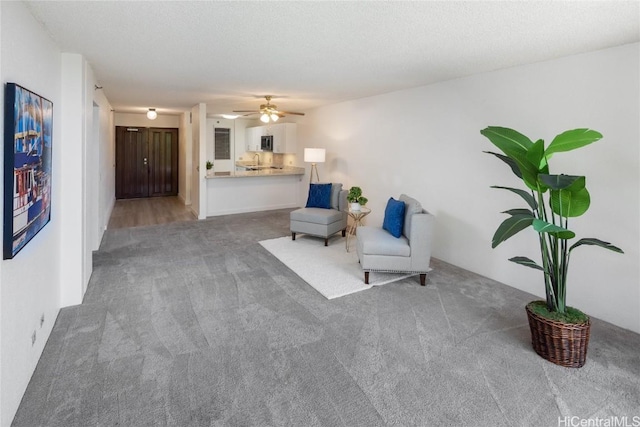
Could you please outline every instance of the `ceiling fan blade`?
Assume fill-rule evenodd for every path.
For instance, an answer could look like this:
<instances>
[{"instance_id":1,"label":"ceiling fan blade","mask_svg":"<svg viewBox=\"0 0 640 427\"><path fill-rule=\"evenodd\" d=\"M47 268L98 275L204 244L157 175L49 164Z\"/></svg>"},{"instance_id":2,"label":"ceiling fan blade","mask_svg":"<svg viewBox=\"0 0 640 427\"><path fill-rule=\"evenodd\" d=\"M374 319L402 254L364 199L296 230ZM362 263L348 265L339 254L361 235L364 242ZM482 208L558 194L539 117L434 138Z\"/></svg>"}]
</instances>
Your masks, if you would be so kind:
<instances>
[{"instance_id":1,"label":"ceiling fan blade","mask_svg":"<svg viewBox=\"0 0 640 427\"><path fill-rule=\"evenodd\" d=\"M298 115L303 116L306 114L298 112L279 111L278 111L278 113L289 115Z\"/></svg>"},{"instance_id":2,"label":"ceiling fan blade","mask_svg":"<svg viewBox=\"0 0 640 427\"><path fill-rule=\"evenodd\" d=\"M257 110L233 110L233 112L244 113L258 113L261 111Z\"/></svg>"}]
</instances>

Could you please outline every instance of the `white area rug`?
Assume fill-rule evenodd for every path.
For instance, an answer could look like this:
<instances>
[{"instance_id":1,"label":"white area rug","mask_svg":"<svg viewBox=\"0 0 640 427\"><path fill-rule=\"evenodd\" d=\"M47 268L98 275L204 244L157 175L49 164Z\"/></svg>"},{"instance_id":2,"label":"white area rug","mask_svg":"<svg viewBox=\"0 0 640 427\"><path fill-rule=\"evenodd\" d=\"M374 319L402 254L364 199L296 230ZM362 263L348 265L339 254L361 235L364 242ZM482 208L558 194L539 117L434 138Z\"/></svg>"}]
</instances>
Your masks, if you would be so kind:
<instances>
[{"instance_id":1,"label":"white area rug","mask_svg":"<svg viewBox=\"0 0 640 427\"><path fill-rule=\"evenodd\" d=\"M372 286L379 286L400 280L413 275L370 272L370 285L364 285L364 274L359 264L355 248L356 238L350 239L350 252L346 252L344 239L331 239L328 247L325 247L323 239L308 237L302 235L293 241L290 236L261 241L260 244L275 256L310 285L328 299L332 299L368 289Z\"/></svg>"}]
</instances>

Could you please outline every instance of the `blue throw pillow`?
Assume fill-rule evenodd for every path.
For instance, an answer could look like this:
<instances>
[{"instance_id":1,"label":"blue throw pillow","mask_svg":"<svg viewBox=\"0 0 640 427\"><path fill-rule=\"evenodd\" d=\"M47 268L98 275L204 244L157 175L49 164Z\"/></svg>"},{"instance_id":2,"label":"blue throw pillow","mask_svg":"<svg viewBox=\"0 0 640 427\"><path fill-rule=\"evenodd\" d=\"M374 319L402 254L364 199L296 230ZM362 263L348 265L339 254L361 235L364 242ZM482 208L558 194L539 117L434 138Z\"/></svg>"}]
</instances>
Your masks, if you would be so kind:
<instances>
[{"instance_id":1,"label":"blue throw pillow","mask_svg":"<svg viewBox=\"0 0 640 427\"><path fill-rule=\"evenodd\" d=\"M311 184L309 190L308 198L307 202L306 207L313 207L329 209L331 208L331 182L326 184Z\"/></svg>"},{"instance_id":2,"label":"blue throw pillow","mask_svg":"<svg viewBox=\"0 0 640 427\"><path fill-rule=\"evenodd\" d=\"M383 224L383 229L387 230L392 235L398 239L402 234L404 222L405 204L403 201L396 200L391 197L388 201L387 205L385 209L385 214Z\"/></svg>"}]
</instances>

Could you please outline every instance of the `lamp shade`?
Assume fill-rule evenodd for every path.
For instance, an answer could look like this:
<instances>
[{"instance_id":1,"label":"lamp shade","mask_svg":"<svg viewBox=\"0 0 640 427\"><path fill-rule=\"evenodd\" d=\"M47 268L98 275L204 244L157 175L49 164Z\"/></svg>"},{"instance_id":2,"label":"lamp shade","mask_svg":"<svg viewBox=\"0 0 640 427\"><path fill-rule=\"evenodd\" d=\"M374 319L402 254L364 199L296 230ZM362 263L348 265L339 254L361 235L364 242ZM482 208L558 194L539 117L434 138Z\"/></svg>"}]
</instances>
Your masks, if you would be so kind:
<instances>
[{"instance_id":1,"label":"lamp shade","mask_svg":"<svg viewBox=\"0 0 640 427\"><path fill-rule=\"evenodd\" d=\"M326 150L322 148L304 148L304 161L311 163L325 163L325 156Z\"/></svg>"}]
</instances>

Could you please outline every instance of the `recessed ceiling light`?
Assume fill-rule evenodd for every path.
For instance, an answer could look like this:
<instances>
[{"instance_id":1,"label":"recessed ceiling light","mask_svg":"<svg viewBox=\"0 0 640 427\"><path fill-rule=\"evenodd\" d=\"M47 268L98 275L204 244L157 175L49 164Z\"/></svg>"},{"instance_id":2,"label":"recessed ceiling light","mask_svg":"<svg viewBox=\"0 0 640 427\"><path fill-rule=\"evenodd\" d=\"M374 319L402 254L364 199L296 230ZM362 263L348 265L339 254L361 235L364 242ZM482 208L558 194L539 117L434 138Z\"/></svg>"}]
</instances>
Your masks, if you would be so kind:
<instances>
[{"instance_id":1,"label":"recessed ceiling light","mask_svg":"<svg viewBox=\"0 0 640 427\"><path fill-rule=\"evenodd\" d=\"M223 114L222 113L222 117L225 119L231 119L231 120L235 119L240 116L239 115Z\"/></svg>"}]
</instances>

